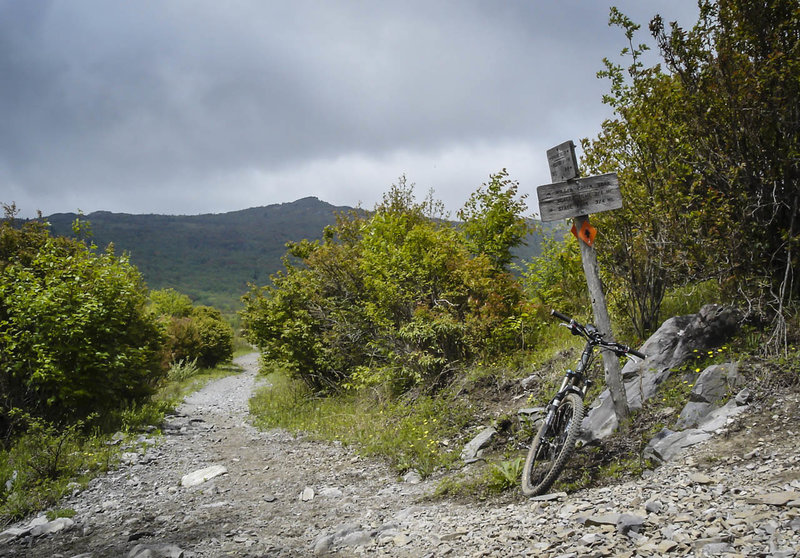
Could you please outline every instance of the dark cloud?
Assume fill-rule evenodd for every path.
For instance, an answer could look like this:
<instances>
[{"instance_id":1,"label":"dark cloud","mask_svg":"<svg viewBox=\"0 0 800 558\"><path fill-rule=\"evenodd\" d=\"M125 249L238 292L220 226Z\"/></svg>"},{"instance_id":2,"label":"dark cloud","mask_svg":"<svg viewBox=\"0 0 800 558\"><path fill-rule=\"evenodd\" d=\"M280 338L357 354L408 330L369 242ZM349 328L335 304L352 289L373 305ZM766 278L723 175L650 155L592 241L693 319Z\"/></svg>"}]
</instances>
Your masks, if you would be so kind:
<instances>
[{"instance_id":1,"label":"dark cloud","mask_svg":"<svg viewBox=\"0 0 800 558\"><path fill-rule=\"evenodd\" d=\"M513 176L534 186L547 178L543 150L558 142L595 134L607 110L599 101L605 85L594 78L604 56L615 56L625 44L621 31L607 28L608 6L584 0L549 2L414 1L398 2L351 1L231 2L77 0L66 2L0 0L0 202L16 201L25 213L105 209L117 211L185 213L222 211L315 195L335 203L373 203L399 173L422 177L454 210L490 173L507 166ZM690 24L696 11L691 1L628 2L620 7L643 25L656 11Z\"/></svg>"}]
</instances>

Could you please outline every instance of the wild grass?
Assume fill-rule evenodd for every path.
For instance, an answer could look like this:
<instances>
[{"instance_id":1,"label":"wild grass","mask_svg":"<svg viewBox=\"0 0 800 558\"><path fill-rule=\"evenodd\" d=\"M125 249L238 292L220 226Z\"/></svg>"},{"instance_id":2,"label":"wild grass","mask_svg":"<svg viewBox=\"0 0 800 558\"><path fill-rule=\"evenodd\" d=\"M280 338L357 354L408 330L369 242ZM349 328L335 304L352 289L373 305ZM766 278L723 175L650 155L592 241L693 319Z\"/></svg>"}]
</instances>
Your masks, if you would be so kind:
<instances>
[{"instance_id":1,"label":"wild grass","mask_svg":"<svg viewBox=\"0 0 800 558\"><path fill-rule=\"evenodd\" d=\"M250 401L250 410L258 425L263 428L280 427L293 431L306 433L318 439L337 440L354 447L363 455L386 457L399 473L414 469L424 476L430 475L436 469L449 466L459 458L460 452L453 440L472 417L470 405L453 394L441 394L436 397L421 395L399 399L384 397L379 392L364 390L359 392L343 393L334 397L319 397L310 392L303 383L290 377L285 371L275 370L267 376L270 385L260 389Z\"/></svg>"}]
</instances>

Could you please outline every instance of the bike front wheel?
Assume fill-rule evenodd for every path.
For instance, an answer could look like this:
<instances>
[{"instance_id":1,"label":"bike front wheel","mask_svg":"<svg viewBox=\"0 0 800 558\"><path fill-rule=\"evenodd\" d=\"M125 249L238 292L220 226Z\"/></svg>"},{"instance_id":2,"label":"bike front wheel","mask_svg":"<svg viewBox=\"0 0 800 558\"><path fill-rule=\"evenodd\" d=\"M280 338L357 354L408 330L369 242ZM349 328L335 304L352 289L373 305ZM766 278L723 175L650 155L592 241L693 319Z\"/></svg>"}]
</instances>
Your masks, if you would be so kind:
<instances>
[{"instance_id":1,"label":"bike front wheel","mask_svg":"<svg viewBox=\"0 0 800 558\"><path fill-rule=\"evenodd\" d=\"M556 410L552 423L549 428L544 422L533 440L524 465L522 483L522 490L525 495L532 496L544 494L555 481L565 465L576 443L584 413L583 400L577 393L570 392L563 399Z\"/></svg>"}]
</instances>

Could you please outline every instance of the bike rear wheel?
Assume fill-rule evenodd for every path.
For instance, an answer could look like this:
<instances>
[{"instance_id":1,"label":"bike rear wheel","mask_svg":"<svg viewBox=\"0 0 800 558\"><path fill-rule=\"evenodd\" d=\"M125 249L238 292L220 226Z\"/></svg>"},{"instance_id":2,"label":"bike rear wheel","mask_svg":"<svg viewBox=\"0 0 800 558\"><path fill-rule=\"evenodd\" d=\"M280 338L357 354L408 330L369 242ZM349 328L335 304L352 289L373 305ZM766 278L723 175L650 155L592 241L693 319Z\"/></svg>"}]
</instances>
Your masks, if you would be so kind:
<instances>
[{"instance_id":1,"label":"bike rear wheel","mask_svg":"<svg viewBox=\"0 0 800 558\"><path fill-rule=\"evenodd\" d=\"M572 392L567 394L556 409L552 424L549 428L543 423L533 440L523 469L522 488L524 494L530 496L543 495L555 481L565 465L576 443L584 413L583 400L578 394Z\"/></svg>"}]
</instances>

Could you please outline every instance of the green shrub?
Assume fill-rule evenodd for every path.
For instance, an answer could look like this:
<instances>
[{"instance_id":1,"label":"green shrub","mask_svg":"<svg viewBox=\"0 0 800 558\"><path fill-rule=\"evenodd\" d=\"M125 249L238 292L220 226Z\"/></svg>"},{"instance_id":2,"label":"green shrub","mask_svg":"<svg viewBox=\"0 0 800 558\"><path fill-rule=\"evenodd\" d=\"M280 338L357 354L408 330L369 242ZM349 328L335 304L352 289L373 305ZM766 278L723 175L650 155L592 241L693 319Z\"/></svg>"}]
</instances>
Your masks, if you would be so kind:
<instances>
[{"instance_id":1,"label":"green shrub","mask_svg":"<svg viewBox=\"0 0 800 558\"><path fill-rule=\"evenodd\" d=\"M188 317L192 313L193 307L191 299L186 295L178 292L171 288L159 290L152 290L149 295L151 312L160 316L170 316L178 318Z\"/></svg>"},{"instance_id":2,"label":"green shrub","mask_svg":"<svg viewBox=\"0 0 800 558\"><path fill-rule=\"evenodd\" d=\"M111 245L103 254L81 241L50 236L43 225L32 221L16 229L11 219L0 223L0 392L4 393L0 405L0 436L7 442L13 434L14 426L10 413L15 408L34 417L61 422L74 422L93 414L106 415L118 407L120 402L145 399L165 372L160 363L161 333L154 317L145 310L145 287L139 273L126 256L117 257Z\"/></svg>"},{"instance_id":3,"label":"green shrub","mask_svg":"<svg viewBox=\"0 0 800 558\"><path fill-rule=\"evenodd\" d=\"M190 307L186 315L163 314L158 317L164 326L166 340L164 346L164 363L169 366L182 361L195 361L200 367L212 368L219 363L231 360L233 352L234 331L218 310L206 306ZM181 314L185 313L182 305L158 303L152 306L154 310L161 308L177 308ZM173 301L180 296L173 292L170 299Z\"/></svg>"},{"instance_id":4,"label":"green shrub","mask_svg":"<svg viewBox=\"0 0 800 558\"><path fill-rule=\"evenodd\" d=\"M516 487L520 485L525 459L524 457L518 457L496 463L491 465L489 472L490 477L489 488L497 492L501 492Z\"/></svg>"},{"instance_id":5,"label":"green shrub","mask_svg":"<svg viewBox=\"0 0 800 558\"><path fill-rule=\"evenodd\" d=\"M0 450L0 521L15 520L52 505L98 472L107 470L113 461L115 450L101 438L86 436L82 431L83 424L79 422L68 426L59 426L26 415L23 420L26 426L25 433L17 437L7 450Z\"/></svg>"},{"instance_id":6,"label":"green shrub","mask_svg":"<svg viewBox=\"0 0 800 558\"><path fill-rule=\"evenodd\" d=\"M185 360L183 359L172 363L166 377L169 381L182 382L198 374L199 370L196 360Z\"/></svg>"},{"instance_id":7,"label":"green shrub","mask_svg":"<svg viewBox=\"0 0 800 558\"><path fill-rule=\"evenodd\" d=\"M340 216L336 226L328 229L322 242L304 241L289 245L285 271L272 276L272 285L252 289L244 298L243 325L249 341L258 346L268 360L277 363L305 382L314 392L335 390L344 386L359 388L386 386L397 394L421 385L434 391L447 384L454 371L475 359L507 353L530 343L531 331L524 328L520 317L529 310L518 281L504 270L509 249L520 240L524 229L517 214L525 204L512 202L517 189L502 176L494 176L492 185L473 198L470 207L461 214L469 220L462 229L437 217L438 204L430 199L416 204L411 185L394 185L370 216L356 213Z\"/></svg>"},{"instance_id":8,"label":"green shrub","mask_svg":"<svg viewBox=\"0 0 800 558\"><path fill-rule=\"evenodd\" d=\"M528 262L527 268L523 270L523 282L526 294L534 301L548 309L554 309L578 319L585 318L590 307L591 307L578 242L569 232L561 241L544 237L542 254Z\"/></svg>"}]
</instances>

